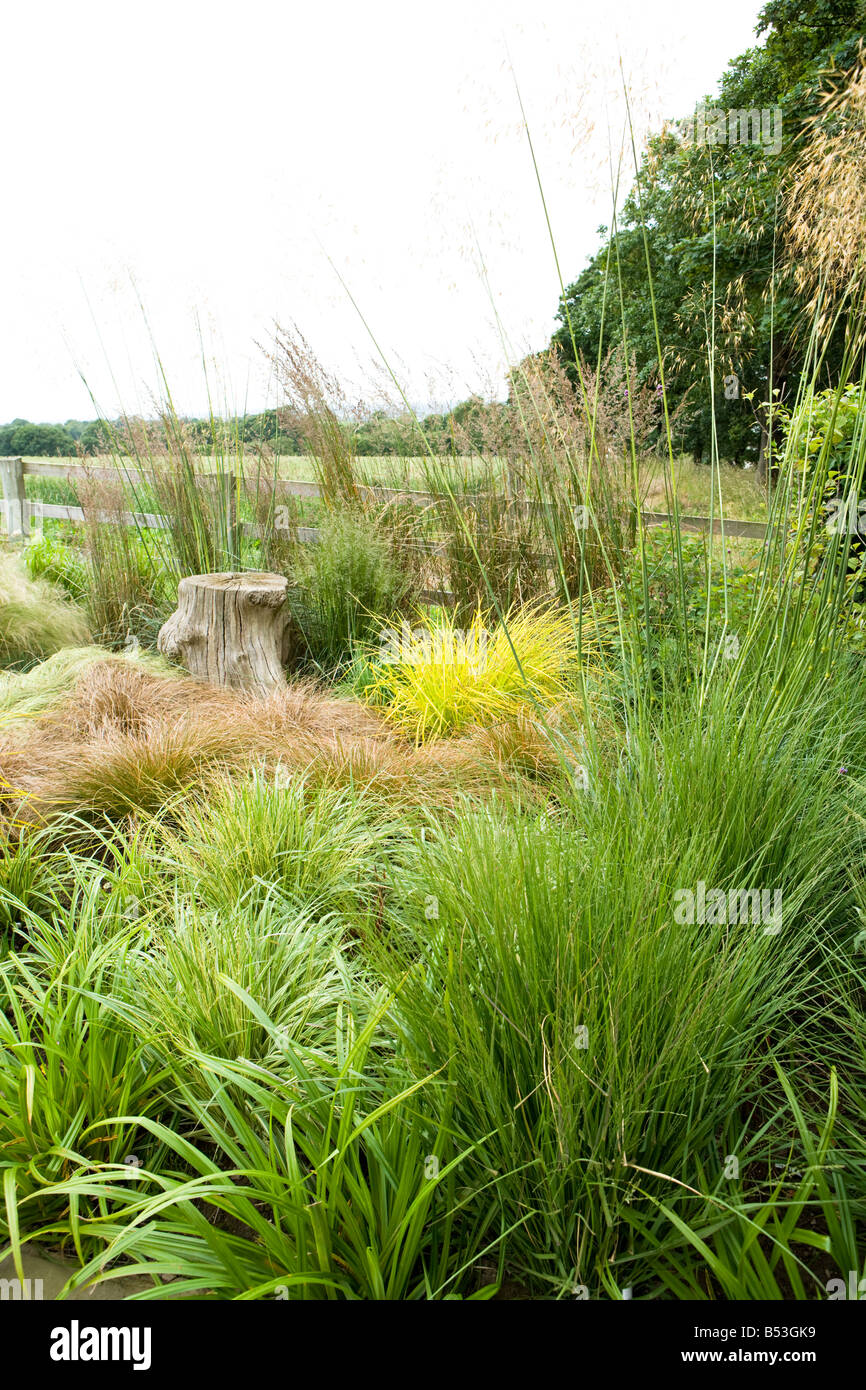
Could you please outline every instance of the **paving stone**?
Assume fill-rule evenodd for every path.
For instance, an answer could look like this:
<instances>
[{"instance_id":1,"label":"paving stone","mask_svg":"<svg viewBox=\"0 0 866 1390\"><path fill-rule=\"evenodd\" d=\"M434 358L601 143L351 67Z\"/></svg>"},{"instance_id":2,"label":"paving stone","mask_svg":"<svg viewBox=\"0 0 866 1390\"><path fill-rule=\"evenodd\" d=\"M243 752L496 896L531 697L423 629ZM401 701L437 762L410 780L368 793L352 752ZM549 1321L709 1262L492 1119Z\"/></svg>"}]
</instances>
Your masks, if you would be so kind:
<instances>
[{"instance_id":1,"label":"paving stone","mask_svg":"<svg viewBox=\"0 0 866 1390\"><path fill-rule=\"evenodd\" d=\"M29 1298L41 1297L45 1300L55 1300L66 1281L77 1268L76 1264L60 1260L37 1246L31 1244L24 1247L22 1252L25 1279L30 1281ZM119 1301L151 1285L151 1281L141 1275L127 1278L112 1278L106 1281L77 1289L67 1296L67 1301ZM19 1289L16 1270L11 1256L0 1263L0 1300L14 1299L20 1292L22 1297L27 1297L27 1285L23 1290Z\"/></svg>"}]
</instances>

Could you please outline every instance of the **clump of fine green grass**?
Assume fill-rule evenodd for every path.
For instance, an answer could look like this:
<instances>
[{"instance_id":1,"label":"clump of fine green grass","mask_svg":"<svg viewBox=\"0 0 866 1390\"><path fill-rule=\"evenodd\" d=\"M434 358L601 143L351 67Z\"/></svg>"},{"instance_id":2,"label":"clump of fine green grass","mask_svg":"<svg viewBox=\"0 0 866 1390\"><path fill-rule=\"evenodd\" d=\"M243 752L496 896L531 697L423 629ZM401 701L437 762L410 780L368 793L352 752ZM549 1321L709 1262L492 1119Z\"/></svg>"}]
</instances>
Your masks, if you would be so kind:
<instances>
[{"instance_id":1,"label":"clump of fine green grass","mask_svg":"<svg viewBox=\"0 0 866 1390\"><path fill-rule=\"evenodd\" d=\"M381 533L374 521L357 510L337 510L325 515L319 527L319 544L307 544L296 549L289 600L302 637L308 664L329 675L346 663L355 645L364 641L383 618L408 610L418 593L411 569L396 554L387 536Z\"/></svg>"},{"instance_id":2,"label":"clump of fine green grass","mask_svg":"<svg viewBox=\"0 0 866 1390\"><path fill-rule=\"evenodd\" d=\"M537 820L506 809L460 816L451 834L431 833L417 848L396 891L398 930L375 958L399 990L393 1015L417 1075L442 1065L456 1149L471 1138L477 1147L460 1172L469 1189L483 1190L484 1174L497 1174L498 1225L510 1230L509 1257L537 1291L566 1296L576 1285L605 1290L608 1262L621 1248L628 1211L650 1211L653 1198L675 1203L684 1183L701 1192L704 1173L718 1167L718 1135L753 1103L773 1109L761 1075L767 1053L796 1058L815 992L819 929L833 926L844 886L839 850L847 815L838 772L847 706L822 692L766 730L738 723L737 706L718 696L703 720L695 720L694 703L642 738L633 730L628 754L609 773L591 764L569 811ZM677 919L678 895L702 882L729 891L758 886L781 893L780 920L723 922Z\"/></svg>"},{"instance_id":3,"label":"clump of fine green grass","mask_svg":"<svg viewBox=\"0 0 866 1390\"><path fill-rule=\"evenodd\" d=\"M0 666L22 666L44 658L63 648L80 646L90 639L85 614L59 590L46 581L30 578L14 555L0 555Z\"/></svg>"},{"instance_id":4,"label":"clump of fine green grass","mask_svg":"<svg viewBox=\"0 0 866 1390\"><path fill-rule=\"evenodd\" d=\"M50 853L43 834L29 829L21 833L7 833L0 845L0 958L14 933L24 926L29 910L50 905L56 882L50 867Z\"/></svg>"},{"instance_id":5,"label":"clump of fine green grass","mask_svg":"<svg viewBox=\"0 0 866 1390\"><path fill-rule=\"evenodd\" d=\"M295 1078L282 1044L290 1042L331 1055L334 1018L351 989L352 966L345 950L342 925L332 916L301 912L274 891L257 902L242 898L229 908L207 909L194 902L179 900L153 930L156 954L139 981L140 997L151 1019L149 1026L161 1052L176 1059L176 1074L198 1093L208 1094L194 1057L201 1053L232 1060L241 1057L284 1074L289 1086ZM255 999L256 1009L249 1007L248 998Z\"/></svg>"},{"instance_id":6,"label":"clump of fine green grass","mask_svg":"<svg viewBox=\"0 0 866 1390\"><path fill-rule=\"evenodd\" d=\"M245 780L225 780L212 787L207 800L186 809L164 847L179 876L201 902L216 910L236 910L242 902L248 910L270 898L294 904L297 909L316 914L366 912L381 890L382 856L387 830L373 825L362 794L310 783L303 774L291 775L279 764L273 781L257 770Z\"/></svg>"},{"instance_id":7,"label":"clump of fine green grass","mask_svg":"<svg viewBox=\"0 0 866 1390\"><path fill-rule=\"evenodd\" d=\"M10 1252L19 1265L24 1240L73 1243L82 1267L69 1277L69 1289L125 1273L145 1273L153 1280L147 1299L191 1294L220 1299L425 1299L473 1293L475 1258L489 1241L483 1225L456 1224L459 1161L445 1159L446 1132L424 1107L424 1087L408 1081L395 1061L385 1017L388 999L366 986L343 953L339 930L305 919L275 897L255 912L204 913L143 889L130 912L128 897L81 860L70 903L58 914L32 912L19 956L0 963L0 994L9 1006L0 1016L0 1157L6 1203L0 1213L0 1259ZM130 846L129 863L114 866L125 879L141 848Z\"/></svg>"},{"instance_id":8,"label":"clump of fine green grass","mask_svg":"<svg viewBox=\"0 0 866 1390\"><path fill-rule=\"evenodd\" d=\"M88 581L88 571L84 553L79 549L63 544L47 533L28 542L23 554L30 576L35 579L43 578L59 586L76 602L81 603L86 600Z\"/></svg>"},{"instance_id":9,"label":"clump of fine green grass","mask_svg":"<svg viewBox=\"0 0 866 1390\"><path fill-rule=\"evenodd\" d=\"M106 1116L147 1115L162 1107L169 1070L150 1053L125 978L132 957L140 947L138 924L124 919L116 902L108 903L95 864L85 862L71 877L72 896L25 908L15 950L0 962L0 1156L6 1201L0 1209L0 1244L6 1236L14 1250L19 1231L38 1231L43 1223L61 1219L69 1204L58 1196L43 1196L43 1190L68 1173L70 1165L86 1168L106 1161L119 1163L136 1148L136 1127L120 1120L105 1127Z\"/></svg>"}]
</instances>

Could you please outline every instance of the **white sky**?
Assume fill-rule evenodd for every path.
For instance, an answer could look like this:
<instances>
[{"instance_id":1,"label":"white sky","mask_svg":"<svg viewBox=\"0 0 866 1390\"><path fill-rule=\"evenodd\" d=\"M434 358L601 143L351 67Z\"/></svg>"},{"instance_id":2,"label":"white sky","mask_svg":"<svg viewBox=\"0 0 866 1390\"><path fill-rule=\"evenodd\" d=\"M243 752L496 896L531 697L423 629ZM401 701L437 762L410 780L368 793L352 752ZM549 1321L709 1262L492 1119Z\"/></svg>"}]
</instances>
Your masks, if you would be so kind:
<instances>
[{"instance_id":1,"label":"white sky","mask_svg":"<svg viewBox=\"0 0 866 1390\"><path fill-rule=\"evenodd\" d=\"M628 79L639 130L688 113L715 86L727 60L751 45L759 0L729 0L714 6L671 0L547 0L543 6L515 0L333 0L318 7L289 0L153 0L134 6L114 0L32 1L5 11L2 99L4 212L0 226L0 420L90 418L94 412L78 373L83 371L104 411L147 409L155 375L141 297L179 409L197 412L205 405L197 315L209 355L218 363L217 394L235 408L274 404L261 351L274 319L296 322L328 365L368 391L374 349L336 274L339 270L414 402L460 398L502 375L497 313L516 352L544 345L552 327L559 287L509 63L520 83L565 280L573 279L597 245L596 228L611 215L609 148L619 146L623 115L619 60ZM479 271L477 246L483 255L496 313Z\"/></svg>"}]
</instances>

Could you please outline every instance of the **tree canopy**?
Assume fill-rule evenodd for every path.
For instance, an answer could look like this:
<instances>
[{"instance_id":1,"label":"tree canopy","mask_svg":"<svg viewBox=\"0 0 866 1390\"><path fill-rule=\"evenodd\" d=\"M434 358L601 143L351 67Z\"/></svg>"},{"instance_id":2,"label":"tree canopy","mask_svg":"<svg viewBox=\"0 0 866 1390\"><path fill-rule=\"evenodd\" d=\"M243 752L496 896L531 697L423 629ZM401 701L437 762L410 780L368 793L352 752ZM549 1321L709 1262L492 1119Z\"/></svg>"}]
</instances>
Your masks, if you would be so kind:
<instances>
[{"instance_id":1,"label":"tree canopy","mask_svg":"<svg viewBox=\"0 0 866 1390\"><path fill-rule=\"evenodd\" d=\"M780 215L786 179L801 149L808 118L816 113L827 76L854 68L866 16L865 0L769 0L758 16L756 34L766 40L732 61L720 80L718 95L699 104L708 130L712 111L737 114L733 125L728 114L727 136L684 139L683 124L671 124L649 142L634 185L611 228L601 227L602 245L560 300L553 343L570 363L577 353L592 363L615 343L624 344L643 382L664 377L677 446L704 458L710 453L715 429L719 456L736 461L761 460L766 433L765 404L772 388L780 395L792 392L803 357L798 331L803 305L789 279L780 270ZM828 368L838 359L838 344L829 344ZM723 391L724 378L736 377L735 394ZM763 127L754 121L766 112Z\"/></svg>"}]
</instances>

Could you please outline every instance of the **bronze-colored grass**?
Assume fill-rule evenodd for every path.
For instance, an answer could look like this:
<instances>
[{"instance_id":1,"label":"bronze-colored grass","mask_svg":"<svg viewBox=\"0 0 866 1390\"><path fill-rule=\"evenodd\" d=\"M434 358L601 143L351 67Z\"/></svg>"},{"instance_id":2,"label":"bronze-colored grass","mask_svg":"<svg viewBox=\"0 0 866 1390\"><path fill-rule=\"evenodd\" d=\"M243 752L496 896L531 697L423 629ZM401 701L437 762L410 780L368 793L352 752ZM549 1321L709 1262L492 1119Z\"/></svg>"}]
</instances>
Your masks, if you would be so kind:
<instances>
[{"instance_id":1,"label":"bronze-colored grass","mask_svg":"<svg viewBox=\"0 0 866 1390\"><path fill-rule=\"evenodd\" d=\"M473 739L480 756L497 767L504 776L520 775L545 783L553 782L563 771L577 762L564 741L559 747L528 710L518 710L514 718L488 727L473 730Z\"/></svg>"},{"instance_id":2,"label":"bronze-colored grass","mask_svg":"<svg viewBox=\"0 0 866 1390\"><path fill-rule=\"evenodd\" d=\"M486 796L495 791L515 787L517 780L509 769L496 764L470 737L419 749L403 740L387 736L373 740L311 740L307 746L310 761L299 763L312 783L319 781L338 787L353 786L395 808L427 807L449 809L467 795Z\"/></svg>"},{"instance_id":3,"label":"bronze-colored grass","mask_svg":"<svg viewBox=\"0 0 866 1390\"><path fill-rule=\"evenodd\" d=\"M84 673L76 684L72 693L57 710L42 720L40 734L49 737L62 733L78 740L92 741L124 735L143 736L156 724L168 724L187 715L192 705L191 683L183 679L155 676L132 664L124 665L99 662ZM202 713L218 713L227 706L226 702L213 699L209 688L193 683L196 708Z\"/></svg>"},{"instance_id":4,"label":"bronze-colored grass","mask_svg":"<svg viewBox=\"0 0 866 1390\"><path fill-rule=\"evenodd\" d=\"M112 734L83 744L69 743L50 750L47 765L31 774L30 808L41 816L70 810L88 818L115 822L139 813L156 815L170 807L176 801L201 789L209 779L237 761L239 748L231 733L200 721L187 726L166 724L148 728L146 732Z\"/></svg>"},{"instance_id":5,"label":"bronze-colored grass","mask_svg":"<svg viewBox=\"0 0 866 1390\"><path fill-rule=\"evenodd\" d=\"M5 817L48 821L70 811L92 822L119 822L132 816L165 814L187 797L202 795L215 780L258 766L306 776L311 783L360 788L394 807L437 806L446 809L467 794L485 795L517 784L526 767L511 763L475 734L430 748L416 748L384 724L378 715L352 699L335 698L311 682L300 682L261 698L106 662L89 668L69 696L47 713L0 742L0 773Z\"/></svg>"}]
</instances>

